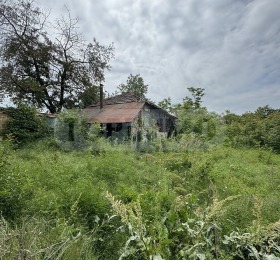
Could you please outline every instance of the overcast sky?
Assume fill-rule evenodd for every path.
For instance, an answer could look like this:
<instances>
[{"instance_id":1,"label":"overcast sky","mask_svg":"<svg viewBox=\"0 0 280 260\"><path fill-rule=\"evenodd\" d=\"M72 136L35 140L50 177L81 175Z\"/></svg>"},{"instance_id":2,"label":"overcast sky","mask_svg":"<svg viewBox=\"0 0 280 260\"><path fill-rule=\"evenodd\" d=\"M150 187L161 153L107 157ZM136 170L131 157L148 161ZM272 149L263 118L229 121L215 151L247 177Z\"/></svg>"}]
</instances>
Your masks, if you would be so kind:
<instances>
[{"instance_id":1,"label":"overcast sky","mask_svg":"<svg viewBox=\"0 0 280 260\"><path fill-rule=\"evenodd\" d=\"M64 4L69 8L73 16L78 16L80 20L80 27L89 42L95 37L100 43L107 45L113 42L115 46L115 59L111 62L112 70L106 73L105 89L109 92L114 92L118 85L125 82L130 73L134 75L139 74L149 86L148 97L156 102L168 97L175 103L181 102L184 97L189 95L187 88L193 86L205 89L204 105L210 110L221 113L228 109L233 112L238 113L253 111L260 106L269 105L275 108L280 108L280 0L129 0L36 0L42 7L50 8L53 16L59 16L65 12Z\"/></svg>"}]
</instances>

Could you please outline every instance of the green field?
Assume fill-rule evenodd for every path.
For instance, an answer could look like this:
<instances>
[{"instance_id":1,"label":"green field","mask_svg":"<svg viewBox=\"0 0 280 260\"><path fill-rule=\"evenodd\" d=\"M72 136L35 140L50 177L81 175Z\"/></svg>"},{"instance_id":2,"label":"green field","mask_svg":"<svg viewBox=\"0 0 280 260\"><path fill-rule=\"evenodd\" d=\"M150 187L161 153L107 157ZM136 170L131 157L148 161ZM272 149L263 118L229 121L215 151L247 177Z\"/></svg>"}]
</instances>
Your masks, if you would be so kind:
<instances>
[{"instance_id":1,"label":"green field","mask_svg":"<svg viewBox=\"0 0 280 260\"><path fill-rule=\"evenodd\" d=\"M64 152L48 141L42 141L34 145L13 151L8 142L1 141L0 208L3 215L0 224L0 259L184 259L279 259L280 203L280 155L260 149L236 149L222 146L210 149L196 149L191 151L142 153L136 152L124 145L110 146L98 156L89 151L77 152Z\"/></svg>"}]
</instances>

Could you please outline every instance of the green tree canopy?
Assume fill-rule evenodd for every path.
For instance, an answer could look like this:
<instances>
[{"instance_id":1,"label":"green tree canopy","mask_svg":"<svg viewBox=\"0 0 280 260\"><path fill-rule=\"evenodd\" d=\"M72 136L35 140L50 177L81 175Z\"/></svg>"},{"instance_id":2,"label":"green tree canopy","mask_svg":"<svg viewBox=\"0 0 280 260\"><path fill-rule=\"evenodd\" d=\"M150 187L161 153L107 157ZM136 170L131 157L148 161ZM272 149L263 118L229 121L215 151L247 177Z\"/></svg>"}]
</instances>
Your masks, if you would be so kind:
<instances>
[{"instance_id":1,"label":"green tree canopy","mask_svg":"<svg viewBox=\"0 0 280 260\"><path fill-rule=\"evenodd\" d=\"M80 103L80 107L85 107L93 104L99 101L100 89L100 87L96 86L90 86L92 87L88 87L84 92L80 93L79 98Z\"/></svg>"},{"instance_id":2,"label":"green tree canopy","mask_svg":"<svg viewBox=\"0 0 280 260\"><path fill-rule=\"evenodd\" d=\"M113 45L104 46L94 39L91 43L85 41L78 27L78 19L73 19L69 10L67 17L63 17L54 24L48 21L49 15L34 5L35 2L31 0L12 0L6 1L4 0L0 2L0 46L1 50L0 57L0 92L9 96L16 103L24 102L40 108L45 107L52 113L60 111L62 107L70 108L77 105L79 101L78 98L80 94L97 83L104 81L104 71L110 68L109 62L113 55Z\"/></svg>"},{"instance_id":3,"label":"green tree canopy","mask_svg":"<svg viewBox=\"0 0 280 260\"><path fill-rule=\"evenodd\" d=\"M201 107L202 99L203 96L205 95L204 90L205 89L201 88L190 87L186 89L191 93L192 97L186 96L183 100L183 107L187 109L197 109Z\"/></svg>"},{"instance_id":4,"label":"green tree canopy","mask_svg":"<svg viewBox=\"0 0 280 260\"><path fill-rule=\"evenodd\" d=\"M138 74L134 76L135 75L130 74L125 85L123 83L118 86L118 90L123 93L125 92L129 92L135 95L140 100L146 100L146 96L148 89L148 85L145 85L144 82L143 78Z\"/></svg>"},{"instance_id":5,"label":"green tree canopy","mask_svg":"<svg viewBox=\"0 0 280 260\"><path fill-rule=\"evenodd\" d=\"M169 112L172 112L172 107L171 98L169 97L162 100L163 101L158 102L158 106L163 109Z\"/></svg>"},{"instance_id":6,"label":"green tree canopy","mask_svg":"<svg viewBox=\"0 0 280 260\"><path fill-rule=\"evenodd\" d=\"M237 147L241 146L256 147L264 147L272 149L276 152L280 152L280 109L274 109L266 105L267 106L260 107L254 112L247 112L241 115L236 115L227 111L223 118L227 126L227 134L228 142L233 146Z\"/></svg>"}]
</instances>

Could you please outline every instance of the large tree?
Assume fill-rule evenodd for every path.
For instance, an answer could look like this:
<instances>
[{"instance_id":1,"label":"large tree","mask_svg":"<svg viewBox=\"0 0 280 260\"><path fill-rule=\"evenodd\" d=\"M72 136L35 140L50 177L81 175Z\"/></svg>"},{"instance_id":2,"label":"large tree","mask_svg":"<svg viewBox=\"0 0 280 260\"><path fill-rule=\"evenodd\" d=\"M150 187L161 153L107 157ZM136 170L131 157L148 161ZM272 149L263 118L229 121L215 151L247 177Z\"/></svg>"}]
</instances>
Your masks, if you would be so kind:
<instances>
[{"instance_id":1,"label":"large tree","mask_svg":"<svg viewBox=\"0 0 280 260\"><path fill-rule=\"evenodd\" d=\"M123 83L118 86L119 91L123 93L125 92L129 92L135 95L139 100L140 101L146 100L146 96L148 89L148 85L145 85L144 82L143 78L138 74L134 76L135 75L130 74L125 85Z\"/></svg>"},{"instance_id":2,"label":"large tree","mask_svg":"<svg viewBox=\"0 0 280 260\"><path fill-rule=\"evenodd\" d=\"M52 113L60 111L62 107L72 107L78 104L78 97L86 90L103 81L104 81L104 71L110 68L109 62L113 55L113 45L105 46L100 44L94 39L92 43L86 42L78 29L78 19L73 19L68 10L68 16L56 21L54 24L48 21L49 15L34 5L34 1L30 0L0 0L0 43L1 47L0 74L0 89L1 93L9 96L15 103L20 102L24 102L40 108L46 107Z\"/></svg>"}]
</instances>

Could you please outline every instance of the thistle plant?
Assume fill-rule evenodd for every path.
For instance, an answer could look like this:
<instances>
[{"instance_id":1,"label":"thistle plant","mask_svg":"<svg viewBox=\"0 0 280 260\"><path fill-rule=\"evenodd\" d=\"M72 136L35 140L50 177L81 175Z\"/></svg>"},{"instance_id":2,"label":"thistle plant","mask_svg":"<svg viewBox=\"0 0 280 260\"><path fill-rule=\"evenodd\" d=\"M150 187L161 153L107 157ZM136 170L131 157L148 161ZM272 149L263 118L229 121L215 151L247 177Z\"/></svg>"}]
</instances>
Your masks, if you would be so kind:
<instances>
[{"instance_id":1,"label":"thistle plant","mask_svg":"<svg viewBox=\"0 0 280 260\"><path fill-rule=\"evenodd\" d=\"M138 253L142 254L148 259L153 259L157 254L152 246L153 242L151 236L149 236L147 231L145 222L143 218L142 210L139 197L136 201L126 205L121 202L121 201L116 199L111 193L107 192L106 197L110 202L112 206L114 212L121 218L121 222L127 226L129 233L130 237L126 242L123 252L119 259L121 259L130 255Z\"/></svg>"}]
</instances>

